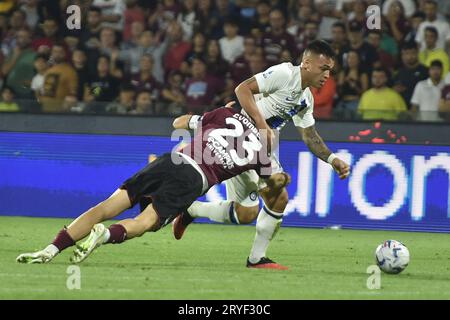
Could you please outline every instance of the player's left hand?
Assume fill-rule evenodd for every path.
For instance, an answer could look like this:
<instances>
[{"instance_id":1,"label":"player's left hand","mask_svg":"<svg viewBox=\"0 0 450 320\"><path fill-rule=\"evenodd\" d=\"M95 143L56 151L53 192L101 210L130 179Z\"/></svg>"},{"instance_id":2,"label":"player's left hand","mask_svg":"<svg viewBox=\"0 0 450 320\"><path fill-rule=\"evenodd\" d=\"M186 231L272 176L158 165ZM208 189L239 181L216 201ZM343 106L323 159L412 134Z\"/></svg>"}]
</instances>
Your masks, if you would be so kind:
<instances>
[{"instance_id":1,"label":"player's left hand","mask_svg":"<svg viewBox=\"0 0 450 320\"><path fill-rule=\"evenodd\" d=\"M334 170L338 173L340 179L344 179L348 177L350 173L350 166L345 162L338 158L335 158L332 163L332 166Z\"/></svg>"}]
</instances>

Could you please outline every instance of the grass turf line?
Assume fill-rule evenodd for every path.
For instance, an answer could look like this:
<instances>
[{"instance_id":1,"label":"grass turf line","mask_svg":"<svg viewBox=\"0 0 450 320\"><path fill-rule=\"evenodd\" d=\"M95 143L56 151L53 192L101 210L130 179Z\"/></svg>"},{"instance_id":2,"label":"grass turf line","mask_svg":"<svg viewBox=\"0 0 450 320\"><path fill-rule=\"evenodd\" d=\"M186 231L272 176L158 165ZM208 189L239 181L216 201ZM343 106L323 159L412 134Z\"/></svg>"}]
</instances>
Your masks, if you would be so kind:
<instances>
[{"instance_id":1,"label":"grass turf line","mask_svg":"<svg viewBox=\"0 0 450 320\"><path fill-rule=\"evenodd\" d=\"M107 245L100 248L81 264L81 290L67 290L67 270L72 249L67 249L48 265L23 265L15 262L15 258L21 253L44 248L64 225L71 220L43 218L0 217L0 299L331 299L450 299L450 235L442 234L378 231L331 230L282 227L268 250L268 256L278 262L290 267L289 271L246 269L245 263L253 241L255 230L254 226L233 226L194 224L189 227L182 240L177 241L172 237L170 225L157 233L149 233L120 245ZM411 252L411 263L401 275L381 275L381 290L369 290L366 286L368 266L374 264L374 251L377 245L388 239L394 239L404 242Z\"/></svg>"}]
</instances>

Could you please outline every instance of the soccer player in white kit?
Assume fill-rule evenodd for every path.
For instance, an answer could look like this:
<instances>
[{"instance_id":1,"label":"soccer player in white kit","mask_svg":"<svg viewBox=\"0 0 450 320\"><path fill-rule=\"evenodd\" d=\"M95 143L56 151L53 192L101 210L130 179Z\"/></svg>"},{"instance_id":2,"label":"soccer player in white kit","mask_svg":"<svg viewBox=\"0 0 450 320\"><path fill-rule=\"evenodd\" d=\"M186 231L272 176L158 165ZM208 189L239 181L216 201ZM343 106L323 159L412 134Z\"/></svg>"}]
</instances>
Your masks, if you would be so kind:
<instances>
[{"instance_id":1,"label":"soccer player in white kit","mask_svg":"<svg viewBox=\"0 0 450 320\"><path fill-rule=\"evenodd\" d=\"M305 143L311 152L320 159L329 163L338 174L341 179L345 179L350 173L350 167L329 150L316 130L313 115L314 100L309 87L321 88L329 76L334 64L334 50L324 41L317 40L310 43L304 51L300 66L295 66L290 63L284 63L273 66L243 82L234 90L242 108L242 112L252 118L257 128L267 135L267 140L273 142L274 130L280 130L292 119ZM278 185L268 185L263 182L254 171L248 171L226 181L227 200L218 202L205 202L195 201L188 210L181 215L174 222L174 234L177 239L181 238L187 226L197 217L206 217L217 222L240 224L252 222L257 216L256 235L247 263L249 268L288 269L266 257L266 251L281 223L284 210L288 202L288 195L285 187L290 181L289 175L283 172L276 156L272 154L272 172L280 178L271 180L279 181ZM199 116L182 116L174 121L175 128L178 120L183 117L189 117L189 128L195 129ZM260 212L258 194L262 197L264 204Z\"/></svg>"}]
</instances>

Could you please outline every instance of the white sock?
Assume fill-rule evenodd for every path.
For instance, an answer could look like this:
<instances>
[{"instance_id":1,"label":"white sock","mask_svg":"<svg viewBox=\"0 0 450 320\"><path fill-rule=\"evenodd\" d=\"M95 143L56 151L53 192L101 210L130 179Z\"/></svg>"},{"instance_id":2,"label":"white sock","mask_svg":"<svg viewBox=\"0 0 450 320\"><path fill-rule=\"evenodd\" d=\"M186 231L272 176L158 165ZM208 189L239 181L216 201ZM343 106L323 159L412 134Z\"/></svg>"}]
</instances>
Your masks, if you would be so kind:
<instances>
[{"instance_id":1,"label":"white sock","mask_svg":"<svg viewBox=\"0 0 450 320\"><path fill-rule=\"evenodd\" d=\"M233 201L207 202L194 201L192 205L188 209L189 214L194 218L203 217L209 218L211 220L216 222L227 223L239 224L239 220L235 211Z\"/></svg>"},{"instance_id":2,"label":"white sock","mask_svg":"<svg viewBox=\"0 0 450 320\"><path fill-rule=\"evenodd\" d=\"M105 232L104 237L103 243L107 243L110 237L110 232L108 228L107 228Z\"/></svg>"},{"instance_id":3,"label":"white sock","mask_svg":"<svg viewBox=\"0 0 450 320\"><path fill-rule=\"evenodd\" d=\"M43 251L45 251L49 253L53 256L56 256L59 252L59 250L55 245L51 244L47 246Z\"/></svg>"},{"instance_id":4,"label":"white sock","mask_svg":"<svg viewBox=\"0 0 450 320\"><path fill-rule=\"evenodd\" d=\"M281 224L283 215L282 213L275 212L270 210L264 205L259 213L256 225L256 234L249 258L250 263L257 263L261 258L266 256L266 251L271 241L274 237Z\"/></svg>"}]
</instances>

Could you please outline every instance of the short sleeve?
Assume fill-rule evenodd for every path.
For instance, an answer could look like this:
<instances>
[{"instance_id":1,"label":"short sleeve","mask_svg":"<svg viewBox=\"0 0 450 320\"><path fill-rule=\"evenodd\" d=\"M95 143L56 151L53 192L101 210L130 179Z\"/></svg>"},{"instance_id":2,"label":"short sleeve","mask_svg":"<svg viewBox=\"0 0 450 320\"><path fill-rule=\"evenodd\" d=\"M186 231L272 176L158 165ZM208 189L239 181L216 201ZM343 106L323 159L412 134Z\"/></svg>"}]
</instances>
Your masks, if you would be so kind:
<instances>
[{"instance_id":1,"label":"short sleeve","mask_svg":"<svg viewBox=\"0 0 450 320\"><path fill-rule=\"evenodd\" d=\"M281 64L277 65L271 67L265 71L255 75L256 82L257 81L260 93L272 93L280 89L285 87L285 85L290 78L291 72L286 63Z\"/></svg>"},{"instance_id":2,"label":"short sleeve","mask_svg":"<svg viewBox=\"0 0 450 320\"><path fill-rule=\"evenodd\" d=\"M420 103L420 84L422 82L420 82L418 83L417 83L414 89L414 91L410 103L411 101L411 104L419 105Z\"/></svg>"},{"instance_id":3,"label":"short sleeve","mask_svg":"<svg viewBox=\"0 0 450 320\"><path fill-rule=\"evenodd\" d=\"M305 97L306 103L307 104L306 111L301 111L297 114L292 117L293 122L296 127L306 128L309 127L313 126L315 124L315 120L313 116L314 100L312 93L308 90L306 93Z\"/></svg>"}]
</instances>

